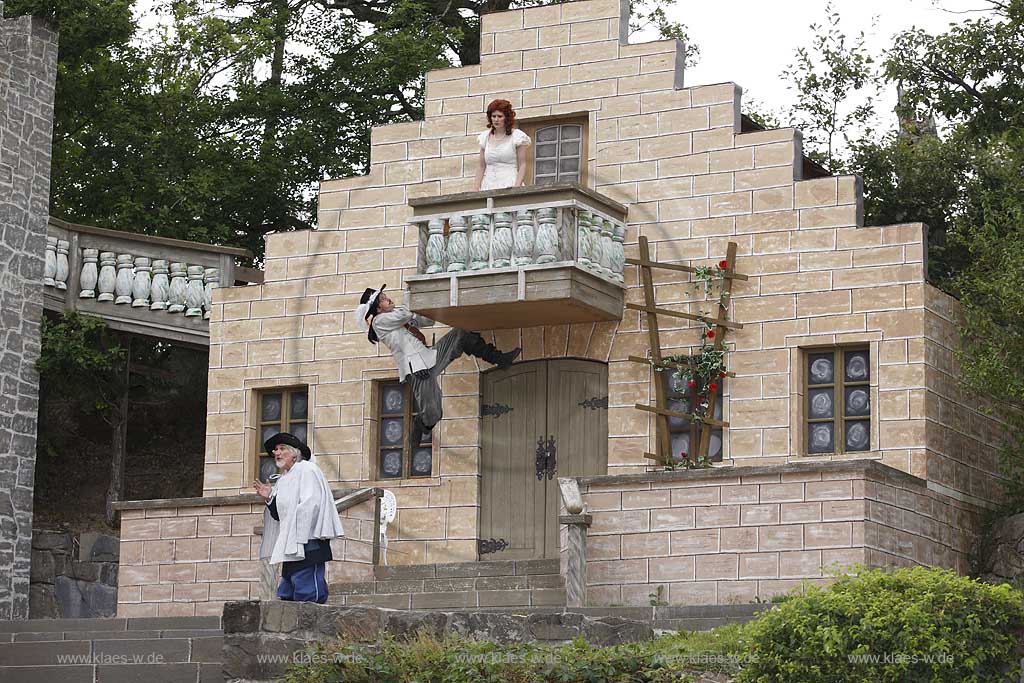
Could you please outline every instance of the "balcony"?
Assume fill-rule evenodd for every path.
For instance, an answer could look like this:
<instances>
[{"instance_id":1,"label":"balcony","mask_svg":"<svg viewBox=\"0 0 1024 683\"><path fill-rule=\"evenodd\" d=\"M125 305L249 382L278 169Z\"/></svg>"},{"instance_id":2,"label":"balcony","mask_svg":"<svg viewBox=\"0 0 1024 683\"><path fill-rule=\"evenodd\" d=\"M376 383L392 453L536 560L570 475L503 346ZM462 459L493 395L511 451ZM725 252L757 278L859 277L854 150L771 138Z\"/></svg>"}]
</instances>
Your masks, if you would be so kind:
<instances>
[{"instance_id":1,"label":"balcony","mask_svg":"<svg viewBox=\"0 0 1024 683\"><path fill-rule=\"evenodd\" d=\"M621 320L624 298L623 278L626 207L580 185L567 183L465 193L411 200L412 222L420 228L417 274L406 277L410 309L450 326L472 329L496 329Z\"/></svg>"},{"instance_id":2,"label":"balcony","mask_svg":"<svg viewBox=\"0 0 1024 683\"><path fill-rule=\"evenodd\" d=\"M43 283L45 309L55 311L70 310L101 317L110 328L128 333L157 337L171 342L198 347L208 346L212 288L262 280L262 272L236 265L236 260L251 260L251 254L247 250L165 238L68 223L51 217L48 226Z\"/></svg>"}]
</instances>

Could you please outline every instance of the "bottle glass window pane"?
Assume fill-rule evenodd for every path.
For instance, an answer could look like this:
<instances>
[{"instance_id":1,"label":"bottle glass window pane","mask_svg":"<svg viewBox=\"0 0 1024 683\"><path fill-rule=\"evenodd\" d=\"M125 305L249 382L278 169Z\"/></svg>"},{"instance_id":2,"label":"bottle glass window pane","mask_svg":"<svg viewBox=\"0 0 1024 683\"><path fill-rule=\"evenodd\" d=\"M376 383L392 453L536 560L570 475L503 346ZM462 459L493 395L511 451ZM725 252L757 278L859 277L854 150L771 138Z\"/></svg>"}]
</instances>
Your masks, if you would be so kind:
<instances>
[{"instance_id":1,"label":"bottle glass window pane","mask_svg":"<svg viewBox=\"0 0 1024 683\"><path fill-rule=\"evenodd\" d=\"M547 160L540 159L536 161L536 175L549 175L557 172L557 161L553 159Z\"/></svg>"},{"instance_id":2,"label":"bottle glass window pane","mask_svg":"<svg viewBox=\"0 0 1024 683\"><path fill-rule=\"evenodd\" d=\"M273 436L281 432L280 425L264 425L261 429L261 445Z\"/></svg>"},{"instance_id":3,"label":"bottle glass window pane","mask_svg":"<svg viewBox=\"0 0 1024 683\"><path fill-rule=\"evenodd\" d=\"M580 154L580 142L563 142L561 144L560 152L562 156L569 157L578 157Z\"/></svg>"},{"instance_id":4,"label":"bottle glass window pane","mask_svg":"<svg viewBox=\"0 0 1024 683\"><path fill-rule=\"evenodd\" d=\"M259 472L258 476L259 480L265 483L269 481L271 475L277 474L278 470L273 457L265 456L261 456L259 459Z\"/></svg>"},{"instance_id":5,"label":"bottle glass window pane","mask_svg":"<svg viewBox=\"0 0 1024 683\"><path fill-rule=\"evenodd\" d=\"M559 133L558 127L548 127L537 130L537 143L558 141Z\"/></svg>"},{"instance_id":6,"label":"bottle glass window pane","mask_svg":"<svg viewBox=\"0 0 1024 683\"><path fill-rule=\"evenodd\" d=\"M412 457L411 470L412 476L427 476L431 474L432 468L432 451L428 448L415 449Z\"/></svg>"},{"instance_id":7,"label":"bottle glass window pane","mask_svg":"<svg viewBox=\"0 0 1024 683\"><path fill-rule=\"evenodd\" d=\"M811 354L808 358L808 384L829 384L833 383L834 375L834 358L832 352L823 354Z\"/></svg>"},{"instance_id":8,"label":"bottle glass window pane","mask_svg":"<svg viewBox=\"0 0 1024 683\"><path fill-rule=\"evenodd\" d=\"M673 411L687 413L689 412L689 401L685 399L670 399L667 404L668 409ZM670 429L674 430L679 429L688 429L689 425L689 420L678 417L667 417L667 419Z\"/></svg>"},{"instance_id":9,"label":"bottle glass window pane","mask_svg":"<svg viewBox=\"0 0 1024 683\"><path fill-rule=\"evenodd\" d=\"M565 125L561 127L561 140L579 140L581 137L581 133L582 127L579 125Z\"/></svg>"},{"instance_id":10,"label":"bottle glass window pane","mask_svg":"<svg viewBox=\"0 0 1024 683\"><path fill-rule=\"evenodd\" d=\"M551 184L557 182L557 176L553 175L546 175L542 176L535 176L535 184L541 185L546 184Z\"/></svg>"},{"instance_id":11,"label":"bottle glass window pane","mask_svg":"<svg viewBox=\"0 0 1024 683\"><path fill-rule=\"evenodd\" d=\"M308 445L307 432L307 423L292 423L289 428L291 434Z\"/></svg>"},{"instance_id":12,"label":"bottle glass window pane","mask_svg":"<svg viewBox=\"0 0 1024 683\"><path fill-rule=\"evenodd\" d=\"M680 459L683 452L687 453L691 458L690 447L690 436L689 431L672 433L671 438L671 454L674 459Z\"/></svg>"},{"instance_id":13,"label":"bottle glass window pane","mask_svg":"<svg viewBox=\"0 0 1024 683\"><path fill-rule=\"evenodd\" d=\"M866 416L870 414L869 386L855 386L845 388L845 416Z\"/></svg>"},{"instance_id":14,"label":"bottle glass window pane","mask_svg":"<svg viewBox=\"0 0 1024 683\"><path fill-rule=\"evenodd\" d=\"M834 452L834 425L830 422L824 423L812 423L808 424L808 453L830 453Z\"/></svg>"},{"instance_id":15,"label":"bottle glass window pane","mask_svg":"<svg viewBox=\"0 0 1024 683\"><path fill-rule=\"evenodd\" d=\"M848 382L864 382L870 380L869 373L868 353L864 351L847 353L845 357L845 380Z\"/></svg>"},{"instance_id":16,"label":"bottle glass window pane","mask_svg":"<svg viewBox=\"0 0 1024 683\"><path fill-rule=\"evenodd\" d=\"M847 452L860 451L867 451L870 447L870 442L869 421L865 420L858 420L856 421L848 421L845 426L845 448Z\"/></svg>"},{"instance_id":17,"label":"bottle glass window pane","mask_svg":"<svg viewBox=\"0 0 1024 683\"><path fill-rule=\"evenodd\" d=\"M383 388L382 403L382 414L401 414L404 409L404 393L402 389L399 385L390 385Z\"/></svg>"},{"instance_id":18,"label":"bottle glass window pane","mask_svg":"<svg viewBox=\"0 0 1024 683\"><path fill-rule=\"evenodd\" d=\"M536 158L554 158L558 156L558 145L554 142L549 144L539 144L536 148Z\"/></svg>"},{"instance_id":19,"label":"bottle glass window pane","mask_svg":"<svg viewBox=\"0 0 1024 683\"><path fill-rule=\"evenodd\" d=\"M402 452L399 450L382 451L381 460L381 478L400 478L402 471Z\"/></svg>"},{"instance_id":20,"label":"bottle glass window pane","mask_svg":"<svg viewBox=\"0 0 1024 683\"><path fill-rule=\"evenodd\" d=\"M261 422L277 421L281 419L282 413L282 394L276 393L274 394L263 394L261 398L262 402L261 409Z\"/></svg>"},{"instance_id":21,"label":"bottle glass window pane","mask_svg":"<svg viewBox=\"0 0 1024 683\"><path fill-rule=\"evenodd\" d=\"M559 173L574 173L578 171L579 167L579 158L562 158L559 163Z\"/></svg>"},{"instance_id":22,"label":"bottle glass window pane","mask_svg":"<svg viewBox=\"0 0 1024 683\"><path fill-rule=\"evenodd\" d=\"M809 391L809 418L816 419L830 418L834 416L834 397L832 388L826 388L822 389L813 389Z\"/></svg>"},{"instance_id":23,"label":"bottle glass window pane","mask_svg":"<svg viewBox=\"0 0 1024 683\"><path fill-rule=\"evenodd\" d=\"M382 421L381 430L382 445L387 446L401 446L403 439L403 418L389 418Z\"/></svg>"},{"instance_id":24,"label":"bottle glass window pane","mask_svg":"<svg viewBox=\"0 0 1024 683\"><path fill-rule=\"evenodd\" d=\"M307 419L308 411L308 397L305 391L301 392L293 392L290 396L290 419L297 420L303 420Z\"/></svg>"},{"instance_id":25,"label":"bottle glass window pane","mask_svg":"<svg viewBox=\"0 0 1024 683\"><path fill-rule=\"evenodd\" d=\"M709 459L713 461L721 461L723 456L722 449L722 432L719 430L713 430L710 439L708 453Z\"/></svg>"}]
</instances>

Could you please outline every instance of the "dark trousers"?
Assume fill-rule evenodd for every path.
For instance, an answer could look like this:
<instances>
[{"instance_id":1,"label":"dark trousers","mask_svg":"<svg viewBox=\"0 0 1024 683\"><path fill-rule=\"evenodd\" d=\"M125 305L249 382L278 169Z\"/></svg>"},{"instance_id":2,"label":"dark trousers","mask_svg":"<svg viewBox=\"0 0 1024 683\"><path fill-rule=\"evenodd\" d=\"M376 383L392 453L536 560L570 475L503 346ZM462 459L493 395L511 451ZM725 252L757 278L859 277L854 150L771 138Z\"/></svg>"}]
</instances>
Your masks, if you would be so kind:
<instances>
[{"instance_id":1,"label":"dark trousers","mask_svg":"<svg viewBox=\"0 0 1024 683\"><path fill-rule=\"evenodd\" d=\"M328 600L328 589L325 577L326 563L320 562L303 566L304 562L284 562L282 566L282 578L277 590L277 595L281 600L301 602L313 602L323 604Z\"/></svg>"}]
</instances>

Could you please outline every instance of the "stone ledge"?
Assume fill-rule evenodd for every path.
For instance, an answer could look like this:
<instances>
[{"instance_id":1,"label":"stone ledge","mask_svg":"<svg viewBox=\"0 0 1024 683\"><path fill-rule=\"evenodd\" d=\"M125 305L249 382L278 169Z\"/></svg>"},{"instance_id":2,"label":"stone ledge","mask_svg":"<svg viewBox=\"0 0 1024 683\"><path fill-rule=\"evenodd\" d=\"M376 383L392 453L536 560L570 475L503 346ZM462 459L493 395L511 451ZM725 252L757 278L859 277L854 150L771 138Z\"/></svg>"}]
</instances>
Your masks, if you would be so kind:
<instances>
[{"instance_id":1,"label":"stone ledge","mask_svg":"<svg viewBox=\"0 0 1024 683\"><path fill-rule=\"evenodd\" d=\"M818 472L835 473L860 472L900 480L905 483L923 487L927 487L927 481L874 459L854 459L856 460L801 462L789 463L782 465L739 466L714 467L706 469L663 471L614 475L595 475L575 478L581 486L613 486L619 484L660 483L711 480L715 479Z\"/></svg>"},{"instance_id":2,"label":"stone ledge","mask_svg":"<svg viewBox=\"0 0 1024 683\"><path fill-rule=\"evenodd\" d=\"M238 494L230 496L197 497L183 498L125 501L114 503L113 508L118 511L148 509L159 509L191 507L220 506L263 503L263 499L257 494ZM332 493L336 498L353 492L359 489L347 488L343 489L332 489Z\"/></svg>"},{"instance_id":3,"label":"stone ledge","mask_svg":"<svg viewBox=\"0 0 1024 683\"><path fill-rule=\"evenodd\" d=\"M283 676L289 663L306 651L310 644L341 639L349 643L374 645L386 634L403 641L423 631L440 639L450 633L477 640L487 640L503 644L530 642L552 644L567 643L580 636L597 647L651 640L655 635L649 623L615 616L591 616L571 611L511 612L397 610L374 607L349 607L275 601L265 602L257 601L226 602L223 615L224 643L224 675L227 680L270 681ZM252 655L256 653L282 655L280 663L270 663L271 656L260 662Z\"/></svg>"}]
</instances>

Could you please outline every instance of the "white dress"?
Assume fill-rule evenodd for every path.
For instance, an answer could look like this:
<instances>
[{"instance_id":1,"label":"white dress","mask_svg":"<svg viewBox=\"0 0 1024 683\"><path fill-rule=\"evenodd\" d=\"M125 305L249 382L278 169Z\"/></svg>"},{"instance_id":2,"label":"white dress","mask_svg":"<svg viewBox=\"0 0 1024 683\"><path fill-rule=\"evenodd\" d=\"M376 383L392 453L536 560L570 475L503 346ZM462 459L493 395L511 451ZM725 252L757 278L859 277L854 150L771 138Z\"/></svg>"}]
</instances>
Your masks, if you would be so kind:
<instances>
[{"instance_id":1,"label":"white dress","mask_svg":"<svg viewBox=\"0 0 1024 683\"><path fill-rule=\"evenodd\" d=\"M531 144L530 137L516 127L510 135L499 141L495 141L494 136L490 135L490 129L484 131L478 137L480 148L484 150L486 167L480 190L497 189L511 187L515 185L517 177L517 147Z\"/></svg>"}]
</instances>

